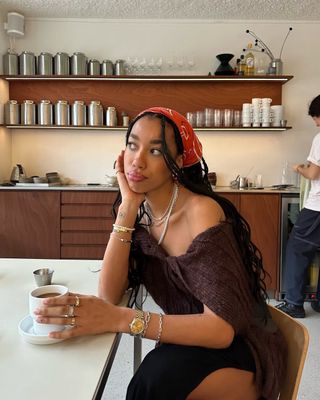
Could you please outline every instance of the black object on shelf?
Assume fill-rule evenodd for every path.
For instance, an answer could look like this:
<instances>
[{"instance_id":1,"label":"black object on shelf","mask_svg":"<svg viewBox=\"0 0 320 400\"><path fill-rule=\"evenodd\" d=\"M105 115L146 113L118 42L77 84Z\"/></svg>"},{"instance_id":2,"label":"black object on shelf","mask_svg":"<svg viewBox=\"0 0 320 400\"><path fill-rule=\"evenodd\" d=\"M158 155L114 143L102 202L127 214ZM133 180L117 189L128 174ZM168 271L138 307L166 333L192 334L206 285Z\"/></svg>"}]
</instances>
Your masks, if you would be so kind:
<instances>
[{"instance_id":1,"label":"black object on shelf","mask_svg":"<svg viewBox=\"0 0 320 400\"><path fill-rule=\"evenodd\" d=\"M215 72L215 75L234 75L235 73L234 69L233 69L229 63L229 62L234 56L233 54L225 53L223 54L218 54L216 57L220 62L221 63Z\"/></svg>"}]
</instances>

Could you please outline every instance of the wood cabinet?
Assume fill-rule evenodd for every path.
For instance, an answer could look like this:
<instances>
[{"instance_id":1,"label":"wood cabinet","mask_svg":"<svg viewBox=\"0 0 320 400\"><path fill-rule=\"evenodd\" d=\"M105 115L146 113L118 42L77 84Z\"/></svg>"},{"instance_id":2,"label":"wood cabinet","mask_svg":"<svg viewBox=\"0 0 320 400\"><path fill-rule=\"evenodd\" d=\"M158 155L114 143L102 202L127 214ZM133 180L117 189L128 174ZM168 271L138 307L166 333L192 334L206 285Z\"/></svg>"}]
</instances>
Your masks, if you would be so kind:
<instances>
[{"instance_id":1,"label":"wood cabinet","mask_svg":"<svg viewBox=\"0 0 320 400\"><path fill-rule=\"evenodd\" d=\"M99 192L71 191L73 192L64 191L61 195L61 258L72 259L102 259L112 228L113 219L112 214L112 205L116 197L116 192Z\"/></svg>"},{"instance_id":2,"label":"wood cabinet","mask_svg":"<svg viewBox=\"0 0 320 400\"><path fill-rule=\"evenodd\" d=\"M124 110L132 119L142 110L152 106L159 105L175 109L184 115L189 111L203 110L208 107L221 109L226 108L241 109L243 103L250 102L253 97L267 97L272 98L274 104L282 104L282 85L292 78L292 76L265 75L267 76L248 76L244 77L234 76L125 76L118 77L112 76L107 77L41 76L28 77L14 76L3 76L9 82L9 97L21 103L24 99L32 99L37 103L46 98L53 103L60 99L68 100L71 104L74 100L84 100L87 104L93 100L100 100L104 108L111 106L115 106L119 114ZM197 128L201 130L252 130L283 131L291 127L249 128L239 128L235 127L225 128ZM39 126L15 126L15 128L38 128L42 129L61 128L56 126L49 127ZM104 127L86 127L86 129L113 129ZM62 127L64 128L81 129L81 127Z\"/></svg>"},{"instance_id":3,"label":"wood cabinet","mask_svg":"<svg viewBox=\"0 0 320 400\"><path fill-rule=\"evenodd\" d=\"M60 258L60 192L22 191L4 191L0 191L0 257L27 258L49 258L55 259Z\"/></svg>"},{"instance_id":4,"label":"wood cabinet","mask_svg":"<svg viewBox=\"0 0 320 400\"><path fill-rule=\"evenodd\" d=\"M241 214L247 221L250 224L252 241L258 247L262 254L264 266L269 275L266 278L267 289L274 293L278 286L279 255L280 249L280 220L281 198L281 194L258 194L245 192L240 194L236 193L218 193L227 198L233 203Z\"/></svg>"}]
</instances>

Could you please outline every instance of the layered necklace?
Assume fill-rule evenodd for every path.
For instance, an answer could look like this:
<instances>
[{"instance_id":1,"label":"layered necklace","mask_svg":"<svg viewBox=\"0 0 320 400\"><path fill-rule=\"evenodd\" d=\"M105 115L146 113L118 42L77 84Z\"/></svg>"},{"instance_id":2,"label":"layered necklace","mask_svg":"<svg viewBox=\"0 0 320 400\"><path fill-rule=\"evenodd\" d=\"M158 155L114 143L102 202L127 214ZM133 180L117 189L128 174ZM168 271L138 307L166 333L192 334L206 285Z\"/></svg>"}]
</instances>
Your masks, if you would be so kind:
<instances>
[{"instance_id":1,"label":"layered necklace","mask_svg":"<svg viewBox=\"0 0 320 400\"><path fill-rule=\"evenodd\" d=\"M150 216L151 220L151 224L155 226L159 226L163 224L164 222L164 227L157 245L160 245L162 242L167 231L169 220L174 206L177 200L179 192L179 188L177 184L175 183L174 182L174 187L172 195L167 208L162 216L159 217L155 217L152 212L150 207L147 201L145 201L145 206L146 210Z\"/></svg>"}]
</instances>

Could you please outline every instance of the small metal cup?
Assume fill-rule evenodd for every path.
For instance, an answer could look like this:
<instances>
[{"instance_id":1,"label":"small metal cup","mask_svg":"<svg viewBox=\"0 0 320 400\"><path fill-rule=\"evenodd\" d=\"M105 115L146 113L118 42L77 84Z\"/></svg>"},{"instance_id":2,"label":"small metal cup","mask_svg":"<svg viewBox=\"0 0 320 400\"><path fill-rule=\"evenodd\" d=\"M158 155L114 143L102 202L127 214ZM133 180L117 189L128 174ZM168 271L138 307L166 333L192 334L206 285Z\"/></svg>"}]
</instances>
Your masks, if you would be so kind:
<instances>
[{"instance_id":1,"label":"small metal cup","mask_svg":"<svg viewBox=\"0 0 320 400\"><path fill-rule=\"evenodd\" d=\"M51 285L52 277L54 270L47 268L43 268L33 271L33 273L36 284L38 287L47 285Z\"/></svg>"}]
</instances>

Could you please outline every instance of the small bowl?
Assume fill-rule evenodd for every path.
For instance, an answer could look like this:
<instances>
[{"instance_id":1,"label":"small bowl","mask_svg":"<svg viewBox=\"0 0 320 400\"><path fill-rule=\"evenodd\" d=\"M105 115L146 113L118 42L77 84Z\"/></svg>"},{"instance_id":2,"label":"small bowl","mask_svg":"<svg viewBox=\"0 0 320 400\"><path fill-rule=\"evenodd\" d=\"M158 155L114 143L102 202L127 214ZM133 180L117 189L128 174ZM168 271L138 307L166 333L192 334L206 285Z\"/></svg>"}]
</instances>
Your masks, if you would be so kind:
<instances>
[{"instance_id":1,"label":"small bowl","mask_svg":"<svg viewBox=\"0 0 320 400\"><path fill-rule=\"evenodd\" d=\"M49 268L42 268L33 271L33 275L36 283L38 287L47 285L51 285L52 277L54 270L53 270Z\"/></svg>"}]
</instances>

